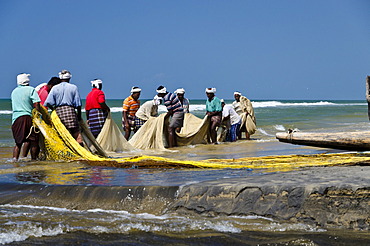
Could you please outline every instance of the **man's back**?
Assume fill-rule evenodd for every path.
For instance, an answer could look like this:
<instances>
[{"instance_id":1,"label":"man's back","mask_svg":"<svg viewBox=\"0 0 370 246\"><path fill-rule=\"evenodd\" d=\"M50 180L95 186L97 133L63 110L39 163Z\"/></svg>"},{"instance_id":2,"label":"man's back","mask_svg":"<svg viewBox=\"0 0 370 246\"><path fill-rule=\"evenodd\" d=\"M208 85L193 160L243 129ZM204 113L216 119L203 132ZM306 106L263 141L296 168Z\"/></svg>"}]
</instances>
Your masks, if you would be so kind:
<instances>
[{"instance_id":1,"label":"man's back","mask_svg":"<svg viewBox=\"0 0 370 246\"><path fill-rule=\"evenodd\" d=\"M25 115L30 115L31 117L33 107L33 103L40 102L40 99L37 93L33 87L29 86L17 86L13 91L11 95L12 105L12 109L13 113L12 118L12 122L13 122L19 117Z\"/></svg>"},{"instance_id":2,"label":"man's back","mask_svg":"<svg viewBox=\"0 0 370 246\"><path fill-rule=\"evenodd\" d=\"M45 102L46 107L47 106L56 106L54 107L63 106L71 106L76 108L77 107L81 106L81 101L79 93L76 85L68 83L69 82L62 82L52 88Z\"/></svg>"}]
</instances>

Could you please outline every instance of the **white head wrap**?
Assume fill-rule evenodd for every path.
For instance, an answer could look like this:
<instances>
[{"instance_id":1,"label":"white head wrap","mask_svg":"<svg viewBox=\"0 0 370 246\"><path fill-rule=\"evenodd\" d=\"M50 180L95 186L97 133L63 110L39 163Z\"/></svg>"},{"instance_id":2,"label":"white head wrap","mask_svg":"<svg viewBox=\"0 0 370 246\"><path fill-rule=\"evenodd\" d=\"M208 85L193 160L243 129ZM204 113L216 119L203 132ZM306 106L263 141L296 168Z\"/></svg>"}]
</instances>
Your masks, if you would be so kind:
<instances>
[{"instance_id":1,"label":"white head wrap","mask_svg":"<svg viewBox=\"0 0 370 246\"><path fill-rule=\"evenodd\" d=\"M35 87L36 92L37 92L43 87L48 84L46 83L43 83L39 84L39 85Z\"/></svg>"},{"instance_id":2,"label":"white head wrap","mask_svg":"<svg viewBox=\"0 0 370 246\"><path fill-rule=\"evenodd\" d=\"M216 93L216 88L206 88L205 92L208 93Z\"/></svg>"},{"instance_id":3,"label":"white head wrap","mask_svg":"<svg viewBox=\"0 0 370 246\"><path fill-rule=\"evenodd\" d=\"M163 93L167 93L167 91L166 87L161 88L163 89L157 90L156 91L156 92L162 94Z\"/></svg>"},{"instance_id":4,"label":"white head wrap","mask_svg":"<svg viewBox=\"0 0 370 246\"><path fill-rule=\"evenodd\" d=\"M102 84L102 80L98 79L94 79L96 80L91 81L91 84L94 88L94 85L97 89L99 86L99 84Z\"/></svg>"},{"instance_id":5,"label":"white head wrap","mask_svg":"<svg viewBox=\"0 0 370 246\"><path fill-rule=\"evenodd\" d=\"M68 70L61 70L63 71L59 72L59 78L62 79L69 79L73 76L72 75Z\"/></svg>"},{"instance_id":6,"label":"white head wrap","mask_svg":"<svg viewBox=\"0 0 370 246\"><path fill-rule=\"evenodd\" d=\"M141 92L141 89L138 87L134 88L136 87L132 87L131 89L131 93Z\"/></svg>"},{"instance_id":7,"label":"white head wrap","mask_svg":"<svg viewBox=\"0 0 370 246\"><path fill-rule=\"evenodd\" d=\"M30 80L29 78L30 74L27 74L23 73L18 75L17 76L17 84L20 85L29 85Z\"/></svg>"},{"instance_id":8,"label":"white head wrap","mask_svg":"<svg viewBox=\"0 0 370 246\"><path fill-rule=\"evenodd\" d=\"M234 95L240 95L241 97L241 93L237 91L236 92L235 90Z\"/></svg>"},{"instance_id":9,"label":"white head wrap","mask_svg":"<svg viewBox=\"0 0 370 246\"><path fill-rule=\"evenodd\" d=\"M178 89L173 93L178 94L185 94L185 92L184 88L180 88Z\"/></svg>"},{"instance_id":10,"label":"white head wrap","mask_svg":"<svg viewBox=\"0 0 370 246\"><path fill-rule=\"evenodd\" d=\"M156 94L153 99L153 104L155 105L159 105L161 103L162 97L158 97Z\"/></svg>"},{"instance_id":11,"label":"white head wrap","mask_svg":"<svg viewBox=\"0 0 370 246\"><path fill-rule=\"evenodd\" d=\"M224 99L220 99L220 102L223 103L224 103Z\"/></svg>"}]
</instances>

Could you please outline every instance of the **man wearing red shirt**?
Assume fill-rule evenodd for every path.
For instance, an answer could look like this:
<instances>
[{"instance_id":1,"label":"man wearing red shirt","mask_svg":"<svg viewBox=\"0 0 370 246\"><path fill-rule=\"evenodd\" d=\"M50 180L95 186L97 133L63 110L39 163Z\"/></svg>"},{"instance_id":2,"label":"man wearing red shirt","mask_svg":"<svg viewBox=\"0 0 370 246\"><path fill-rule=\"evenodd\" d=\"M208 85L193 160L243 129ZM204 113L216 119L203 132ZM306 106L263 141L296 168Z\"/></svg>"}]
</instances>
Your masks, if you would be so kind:
<instances>
[{"instance_id":1,"label":"man wearing red shirt","mask_svg":"<svg viewBox=\"0 0 370 246\"><path fill-rule=\"evenodd\" d=\"M87 95L85 108L87 120L90 130L96 139L99 134L104 124L109 111L110 111L109 107L106 105L104 92L102 90L102 80L98 79L94 79L96 80L91 81L92 87L92 91Z\"/></svg>"},{"instance_id":2,"label":"man wearing red shirt","mask_svg":"<svg viewBox=\"0 0 370 246\"><path fill-rule=\"evenodd\" d=\"M57 77L52 77L47 84L43 83L36 87L35 89L37 92L39 96L41 101L40 100L41 105L44 105L44 103L46 100L50 91L53 86L58 84L60 83L60 79Z\"/></svg>"}]
</instances>

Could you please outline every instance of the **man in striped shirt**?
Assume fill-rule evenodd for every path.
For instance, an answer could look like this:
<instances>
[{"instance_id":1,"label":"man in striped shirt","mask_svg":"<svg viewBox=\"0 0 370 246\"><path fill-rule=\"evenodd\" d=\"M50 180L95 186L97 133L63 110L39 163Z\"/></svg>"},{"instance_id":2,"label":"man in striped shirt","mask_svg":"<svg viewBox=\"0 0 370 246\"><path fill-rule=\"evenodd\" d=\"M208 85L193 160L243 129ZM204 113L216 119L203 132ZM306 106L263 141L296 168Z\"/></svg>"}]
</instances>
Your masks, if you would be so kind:
<instances>
[{"instance_id":1,"label":"man in striped shirt","mask_svg":"<svg viewBox=\"0 0 370 246\"><path fill-rule=\"evenodd\" d=\"M140 106L140 102L139 97L140 97L141 89L138 87L132 87L131 91L131 95L125 99L123 103L122 122L123 129L125 133L124 137L128 140L130 136L131 132L131 127L135 133L137 130L136 126L135 121L136 116L135 115L138 110Z\"/></svg>"},{"instance_id":2,"label":"man in striped shirt","mask_svg":"<svg viewBox=\"0 0 370 246\"><path fill-rule=\"evenodd\" d=\"M165 105L168 111L166 115L166 118L171 117L168 129L168 140L167 138L168 146L169 148L176 147L177 145L176 136L176 132L180 132L181 127L183 126L184 116L184 111L182 105L180 101L176 95L170 92L168 92L164 86L160 86L156 89L158 97L162 97Z\"/></svg>"}]
</instances>

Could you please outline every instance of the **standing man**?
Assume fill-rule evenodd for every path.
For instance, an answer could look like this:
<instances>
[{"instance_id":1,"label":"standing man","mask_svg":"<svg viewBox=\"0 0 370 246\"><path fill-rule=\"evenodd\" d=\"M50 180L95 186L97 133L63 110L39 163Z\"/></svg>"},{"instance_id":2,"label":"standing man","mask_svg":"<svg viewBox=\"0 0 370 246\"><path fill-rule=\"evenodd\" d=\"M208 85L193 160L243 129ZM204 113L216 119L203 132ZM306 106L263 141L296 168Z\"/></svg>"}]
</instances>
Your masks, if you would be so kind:
<instances>
[{"instance_id":1,"label":"standing man","mask_svg":"<svg viewBox=\"0 0 370 246\"><path fill-rule=\"evenodd\" d=\"M181 103L184 110L184 113L189 113L189 101L188 99L184 97L185 92L184 88L180 88L178 89L174 92L177 96Z\"/></svg>"},{"instance_id":2,"label":"standing man","mask_svg":"<svg viewBox=\"0 0 370 246\"><path fill-rule=\"evenodd\" d=\"M53 87L50 92L45 102L45 106L56 110L56 112L61 121L67 129L80 145L83 145L83 142L79 127L78 121L81 120L81 101L77 86L69 83L72 75L68 70L62 70L59 74L59 76L61 83Z\"/></svg>"},{"instance_id":3,"label":"standing man","mask_svg":"<svg viewBox=\"0 0 370 246\"><path fill-rule=\"evenodd\" d=\"M250 100L241 94L240 92L236 91L234 94L235 101L232 104L236 112L240 115L242 120L239 133L238 138L241 139L241 133L244 131L246 135L246 139L249 140L251 135L255 133L256 131L256 120L254 112L253 106Z\"/></svg>"},{"instance_id":4,"label":"standing man","mask_svg":"<svg viewBox=\"0 0 370 246\"><path fill-rule=\"evenodd\" d=\"M131 127L135 133L137 130L137 128L135 124L135 115L138 110L140 106L140 102L139 98L141 93L141 89L138 87L132 87L131 91L131 95L125 99L123 103L122 122L123 129L125 133L124 137L128 140L130 136L131 132Z\"/></svg>"},{"instance_id":5,"label":"standing man","mask_svg":"<svg viewBox=\"0 0 370 246\"><path fill-rule=\"evenodd\" d=\"M15 140L15 146L13 150L13 161L17 161L19 159L20 151L22 147L22 143L25 150L31 149L31 159L36 160L39 152L38 139L38 135L32 126L32 113L33 107L40 111L40 99L36 91L33 87L29 86L30 79L29 78L30 74L23 73L17 76L17 82L18 86L13 90L11 94L12 108L12 130L13 136Z\"/></svg>"},{"instance_id":6,"label":"standing man","mask_svg":"<svg viewBox=\"0 0 370 246\"><path fill-rule=\"evenodd\" d=\"M223 99L221 99L222 111L222 122L225 121L227 126L230 126L227 132L226 141L232 142L236 142L238 134L241 123L241 117L239 116L231 105L226 105Z\"/></svg>"},{"instance_id":7,"label":"standing man","mask_svg":"<svg viewBox=\"0 0 370 246\"><path fill-rule=\"evenodd\" d=\"M87 95L85 108L86 112L87 122L89 126L91 132L95 138L97 138L102 129L106 119L110 110L106 103L105 99L105 95L102 89L102 80L98 79L94 79L96 80L91 81L92 88L91 92Z\"/></svg>"},{"instance_id":8,"label":"standing man","mask_svg":"<svg viewBox=\"0 0 370 246\"><path fill-rule=\"evenodd\" d=\"M158 105L161 103L162 99L163 98L160 98L156 95L153 99L153 100L146 101L146 102L142 104L138 110L135 115L136 117L136 126L138 129L143 125L144 125L147 120L151 117L157 117L158 115Z\"/></svg>"},{"instance_id":9,"label":"standing man","mask_svg":"<svg viewBox=\"0 0 370 246\"><path fill-rule=\"evenodd\" d=\"M216 88L206 88L205 92L208 98L206 102L206 114L210 119L209 134L211 139L211 143L216 144L217 144L217 127L219 127L221 123L222 112L222 108L220 99L215 96L216 90Z\"/></svg>"},{"instance_id":10,"label":"standing man","mask_svg":"<svg viewBox=\"0 0 370 246\"><path fill-rule=\"evenodd\" d=\"M166 107L168 111L165 117L166 119L170 117L171 117L168 129L168 138L167 140L169 148L176 147L177 145L176 135L176 131L180 132L181 127L183 126L184 116L184 111L180 101L176 95L167 91L167 89L163 86L159 86L156 91L157 92L157 96L163 98L164 102L164 104Z\"/></svg>"}]
</instances>

